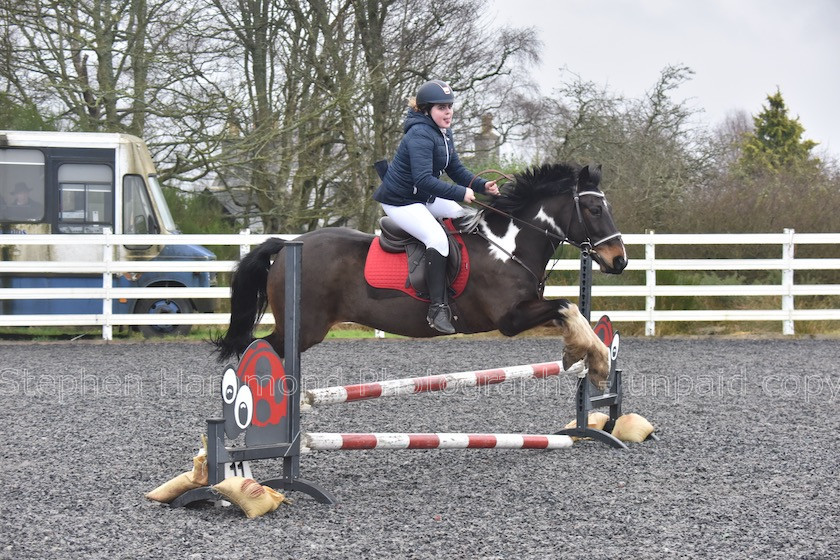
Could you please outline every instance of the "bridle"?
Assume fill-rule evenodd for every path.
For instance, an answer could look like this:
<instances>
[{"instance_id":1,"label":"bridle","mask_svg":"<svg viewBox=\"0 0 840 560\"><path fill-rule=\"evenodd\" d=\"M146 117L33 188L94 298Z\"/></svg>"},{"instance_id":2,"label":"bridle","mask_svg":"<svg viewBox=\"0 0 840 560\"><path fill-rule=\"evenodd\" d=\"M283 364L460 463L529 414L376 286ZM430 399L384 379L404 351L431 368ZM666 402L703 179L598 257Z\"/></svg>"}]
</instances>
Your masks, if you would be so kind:
<instances>
[{"instance_id":1,"label":"bridle","mask_svg":"<svg viewBox=\"0 0 840 560\"><path fill-rule=\"evenodd\" d=\"M532 223L512 215L487 204L474 200L474 204L484 209L504 216L519 224L523 225L540 232L553 241L558 241L557 246L552 242L555 251L561 245L566 242L581 250L585 247L594 248L610 240L621 237L620 231L593 242L581 210L580 200L581 196L594 196L605 200L605 195L601 192L590 191L578 192L576 183L572 187L572 192L575 208L575 214L584 231L586 240L579 243L571 240L565 232L571 229L573 217L571 215L566 230L560 230L562 235L558 235L546 228L541 228ZM474 176L467 188L471 188L472 183L478 176L488 173L498 174L509 181L513 181L514 177L494 169L488 169Z\"/></svg>"},{"instance_id":2,"label":"bridle","mask_svg":"<svg viewBox=\"0 0 840 560\"><path fill-rule=\"evenodd\" d=\"M583 253L587 253L596 247L610 240L621 237L620 231L593 242L581 210L580 200L581 196L595 196L605 200L605 195L600 192L590 191L578 192L576 182L572 187L572 192L575 208L575 213L570 215L569 222L566 230L560 230L561 236L546 228L542 228L532 223L474 199L473 203L485 210L504 216L512 221L542 233L548 239L552 246L552 255L565 241L577 248ZM475 233L499 249L515 262L527 270L536 279L538 292L542 295L546 282L553 269L547 270L541 279L519 258L479 231L477 225L473 231L466 233ZM571 240L565 232L571 230L572 222L575 215L584 231L585 240L579 243ZM467 187L470 188L474 180L481 175L488 173L495 173L512 182L514 177L494 169L488 169L474 176Z\"/></svg>"}]
</instances>

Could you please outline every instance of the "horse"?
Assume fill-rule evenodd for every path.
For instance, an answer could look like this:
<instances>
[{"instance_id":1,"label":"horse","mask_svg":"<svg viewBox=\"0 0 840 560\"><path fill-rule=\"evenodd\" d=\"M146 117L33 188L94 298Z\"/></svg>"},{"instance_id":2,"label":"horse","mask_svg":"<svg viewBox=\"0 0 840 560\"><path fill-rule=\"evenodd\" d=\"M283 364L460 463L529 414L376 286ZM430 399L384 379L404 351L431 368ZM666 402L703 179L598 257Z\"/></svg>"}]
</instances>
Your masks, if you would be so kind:
<instances>
[{"instance_id":1,"label":"horse","mask_svg":"<svg viewBox=\"0 0 840 560\"><path fill-rule=\"evenodd\" d=\"M470 261L469 280L458 298L452 301L455 329L463 334L497 330L508 337L553 321L564 340L564 362L568 364L586 358L592 383L603 388L609 374L608 351L574 303L564 299L544 299L543 290L548 262L563 241L578 247L586 245L603 273L620 274L627 265L626 249L611 214L611 208L600 188L601 167L548 163L516 175L491 202L458 222ZM398 292L370 287L364 277L365 260L375 235L343 227L318 229L297 237L302 244L300 352L321 342L335 323L352 322L395 334L416 338L442 336L425 320L428 303ZM220 362L241 354L254 339L253 330L269 305L276 320L273 332L264 338L282 358L284 354L284 258L271 259L284 248L283 240L272 237L248 253L237 266L231 280L231 316L228 330L214 340Z\"/></svg>"}]
</instances>

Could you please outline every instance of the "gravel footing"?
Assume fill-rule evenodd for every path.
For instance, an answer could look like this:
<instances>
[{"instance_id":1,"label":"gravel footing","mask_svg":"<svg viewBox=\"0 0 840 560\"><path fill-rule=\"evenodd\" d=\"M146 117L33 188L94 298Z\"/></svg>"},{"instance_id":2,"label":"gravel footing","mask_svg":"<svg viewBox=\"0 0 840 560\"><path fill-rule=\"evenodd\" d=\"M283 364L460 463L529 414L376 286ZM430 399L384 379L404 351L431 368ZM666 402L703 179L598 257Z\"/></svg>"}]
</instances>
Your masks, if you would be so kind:
<instances>
[{"instance_id":1,"label":"gravel footing","mask_svg":"<svg viewBox=\"0 0 840 560\"><path fill-rule=\"evenodd\" d=\"M3 427L0 478L0 558L640 558L840 558L838 470L840 346L836 340L774 339L769 340L624 338L619 359L625 376L625 412L641 413L655 425L661 441L633 444L624 452L596 442L578 442L572 448L553 451L453 450L321 452L302 457L302 475L332 491L341 502L329 507L293 492L294 503L251 521L238 508L205 506L174 509L145 500L144 493L189 468L207 418L220 415L219 384L222 372L206 344L161 342L0 343L0 423ZM553 433L574 418L574 378L561 377L482 388L324 407L304 415L303 429L315 432L504 432ZM553 338L510 339L390 340L330 341L308 351L301 357L306 388L558 360L563 342ZM257 479L279 475L277 460L251 463Z\"/></svg>"}]
</instances>

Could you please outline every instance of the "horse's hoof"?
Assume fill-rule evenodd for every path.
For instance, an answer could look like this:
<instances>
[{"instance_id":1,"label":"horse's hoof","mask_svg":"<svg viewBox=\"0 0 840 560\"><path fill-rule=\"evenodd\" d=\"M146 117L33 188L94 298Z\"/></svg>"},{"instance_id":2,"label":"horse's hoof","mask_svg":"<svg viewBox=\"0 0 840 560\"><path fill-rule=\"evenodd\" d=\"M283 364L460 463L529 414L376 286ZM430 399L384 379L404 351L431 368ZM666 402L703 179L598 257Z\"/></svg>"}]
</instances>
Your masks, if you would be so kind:
<instances>
[{"instance_id":1,"label":"horse's hoof","mask_svg":"<svg viewBox=\"0 0 840 560\"><path fill-rule=\"evenodd\" d=\"M567 371L575 364L579 362L584 356L573 356L568 353L564 351L562 355L562 359L563 369Z\"/></svg>"},{"instance_id":2,"label":"horse's hoof","mask_svg":"<svg viewBox=\"0 0 840 560\"><path fill-rule=\"evenodd\" d=\"M588 359L589 373L589 378L595 386L602 390L606 390L610 371L610 364L607 358L599 353L598 355L590 354Z\"/></svg>"}]
</instances>

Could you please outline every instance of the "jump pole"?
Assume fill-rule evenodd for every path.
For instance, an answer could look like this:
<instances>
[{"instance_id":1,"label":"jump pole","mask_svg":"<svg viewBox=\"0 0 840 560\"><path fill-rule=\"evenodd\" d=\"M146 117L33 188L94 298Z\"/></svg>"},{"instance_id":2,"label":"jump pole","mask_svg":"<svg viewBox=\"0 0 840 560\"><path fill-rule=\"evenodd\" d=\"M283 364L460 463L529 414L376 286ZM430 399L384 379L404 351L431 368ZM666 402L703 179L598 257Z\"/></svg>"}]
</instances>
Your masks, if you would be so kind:
<instances>
[{"instance_id":1,"label":"jump pole","mask_svg":"<svg viewBox=\"0 0 840 560\"><path fill-rule=\"evenodd\" d=\"M314 451L382 449L387 450L412 449L557 449L571 447L573 442L570 436L562 435L500 434L434 433L312 433L305 433L303 437L302 448Z\"/></svg>"},{"instance_id":2,"label":"jump pole","mask_svg":"<svg viewBox=\"0 0 840 560\"><path fill-rule=\"evenodd\" d=\"M314 406L334 404L386 397L414 395L429 392L433 392L506 383L521 380L541 379L566 373L581 374L585 375L587 371L582 361L576 363L566 370L561 361L550 362L484 370L470 371L430 376L398 379L362 384L329 387L305 391L302 402L306 406Z\"/></svg>"}]
</instances>

